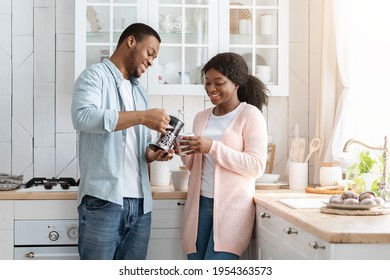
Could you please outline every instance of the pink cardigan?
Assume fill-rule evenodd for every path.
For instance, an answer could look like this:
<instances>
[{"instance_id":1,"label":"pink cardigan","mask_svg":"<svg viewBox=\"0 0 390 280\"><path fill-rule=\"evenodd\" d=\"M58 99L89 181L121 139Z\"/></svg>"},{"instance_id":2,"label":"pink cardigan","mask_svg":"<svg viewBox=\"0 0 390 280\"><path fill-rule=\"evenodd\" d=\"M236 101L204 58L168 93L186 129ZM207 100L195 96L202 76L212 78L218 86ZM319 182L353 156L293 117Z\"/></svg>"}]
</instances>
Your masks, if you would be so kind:
<instances>
[{"instance_id":1,"label":"pink cardigan","mask_svg":"<svg viewBox=\"0 0 390 280\"><path fill-rule=\"evenodd\" d=\"M255 219L255 207L253 199L255 188L255 180L264 173L267 155L267 131L266 122L261 112L254 106L244 103L235 117L222 136L220 141L214 141L209 153L216 160L214 190L214 233L215 251L230 252L240 256L246 249L250 241ZM196 252L196 246L201 178L202 162L202 154L197 154L181 158L190 171L189 188L183 216L182 239L184 251L188 254ZM213 108L209 108L195 115L193 130L196 135L202 135Z\"/></svg>"}]
</instances>

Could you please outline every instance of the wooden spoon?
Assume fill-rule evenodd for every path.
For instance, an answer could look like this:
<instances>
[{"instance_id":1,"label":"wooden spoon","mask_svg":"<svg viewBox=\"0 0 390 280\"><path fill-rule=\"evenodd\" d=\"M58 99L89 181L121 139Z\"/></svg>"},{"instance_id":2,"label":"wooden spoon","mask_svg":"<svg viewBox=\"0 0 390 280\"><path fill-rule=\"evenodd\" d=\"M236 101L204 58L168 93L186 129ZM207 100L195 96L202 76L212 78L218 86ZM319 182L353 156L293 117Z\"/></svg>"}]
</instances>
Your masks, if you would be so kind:
<instances>
[{"instance_id":1,"label":"wooden spoon","mask_svg":"<svg viewBox=\"0 0 390 280\"><path fill-rule=\"evenodd\" d=\"M309 151L309 153L305 160L305 163L308 162L308 161L312 154L320 149L322 142L320 138L316 137L314 138L313 138L310 144Z\"/></svg>"}]
</instances>

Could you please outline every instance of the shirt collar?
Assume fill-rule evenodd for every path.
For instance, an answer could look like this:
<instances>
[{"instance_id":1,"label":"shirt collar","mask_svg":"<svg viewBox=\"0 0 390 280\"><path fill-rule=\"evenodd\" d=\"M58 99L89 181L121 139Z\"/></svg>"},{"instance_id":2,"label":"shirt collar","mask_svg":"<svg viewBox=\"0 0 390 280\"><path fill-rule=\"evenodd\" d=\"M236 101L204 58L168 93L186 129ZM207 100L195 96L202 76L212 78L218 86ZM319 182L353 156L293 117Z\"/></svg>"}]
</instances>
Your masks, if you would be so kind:
<instances>
[{"instance_id":1,"label":"shirt collar","mask_svg":"<svg viewBox=\"0 0 390 280\"><path fill-rule=\"evenodd\" d=\"M106 65L109 69L113 75L115 79L117 85L120 86L121 83L123 79L124 79L122 74L116 66L116 65L112 63L109 59L105 58L102 63ZM130 77L130 82L134 85L138 85L139 83L139 79L134 77Z\"/></svg>"}]
</instances>

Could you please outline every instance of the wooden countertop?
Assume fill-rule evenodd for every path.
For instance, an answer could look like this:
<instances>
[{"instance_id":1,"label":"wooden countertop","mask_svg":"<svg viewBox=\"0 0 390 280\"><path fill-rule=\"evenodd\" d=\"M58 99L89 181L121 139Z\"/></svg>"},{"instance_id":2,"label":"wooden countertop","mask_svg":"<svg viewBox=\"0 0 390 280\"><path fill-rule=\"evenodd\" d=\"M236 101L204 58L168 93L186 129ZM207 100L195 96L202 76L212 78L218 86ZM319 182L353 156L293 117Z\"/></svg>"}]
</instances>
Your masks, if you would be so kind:
<instances>
[{"instance_id":1,"label":"wooden countertop","mask_svg":"<svg viewBox=\"0 0 390 280\"><path fill-rule=\"evenodd\" d=\"M348 216L322 213L318 208L303 209L299 208L291 208L277 201L278 199L289 198L322 198L326 199L330 195L312 194L297 190L280 189L278 190L257 190L254 199L255 203L261 206L288 221L294 224L324 240L330 243L390 243L390 214L373 216Z\"/></svg>"},{"instance_id":2,"label":"wooden countertop","mask_svg":"<svg viewBox=\"0 0 390 280\"><path fill-rule=\"evenodd\" d=\"M6 191L0 191L0 200L77 200L77 191L73 191L73 190L57 192L55 191L47 191L45 190L41 191L37 191L33 189L30 191L23 190L23 191L18 190ZM152 193L153 199L185 199L187 195L187 192L181 191L175 191L172 185L168 186L152 186Z\"/></svg>"}]
</instances>

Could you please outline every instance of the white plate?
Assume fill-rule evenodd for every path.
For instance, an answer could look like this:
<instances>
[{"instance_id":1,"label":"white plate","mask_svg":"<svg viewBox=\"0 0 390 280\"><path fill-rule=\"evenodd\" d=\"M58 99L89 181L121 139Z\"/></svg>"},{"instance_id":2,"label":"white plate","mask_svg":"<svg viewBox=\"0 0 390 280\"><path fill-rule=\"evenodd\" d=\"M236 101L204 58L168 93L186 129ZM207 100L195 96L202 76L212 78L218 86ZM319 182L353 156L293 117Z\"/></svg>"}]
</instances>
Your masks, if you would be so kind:
<instances>
[{"instance_id":1,"label":"white plate","mask_svg":"<svg viewBox=\"0 0 390 280\"><path fill-rule=\"evenodd\" d=\"M357 210L368 210L372 208L380 207L382 205L354 205L342 204L328 203L324 202L324 204L326 204L328 208L340 209Z\"/></svg>"},{"instance_id":2,"label":"white plate","mask_svg":"<svg viewBox=\"0 0 390 280\"><path fill-rule=\"evenodd\" d=\"M256 187L256 189L261 189L265 190L270 189L278 189L282 186L287 185L287 183L281 182L277 182L273 183L255 183Z\"/></svg>"}]
</instances>

